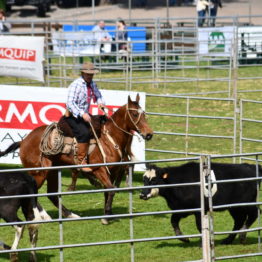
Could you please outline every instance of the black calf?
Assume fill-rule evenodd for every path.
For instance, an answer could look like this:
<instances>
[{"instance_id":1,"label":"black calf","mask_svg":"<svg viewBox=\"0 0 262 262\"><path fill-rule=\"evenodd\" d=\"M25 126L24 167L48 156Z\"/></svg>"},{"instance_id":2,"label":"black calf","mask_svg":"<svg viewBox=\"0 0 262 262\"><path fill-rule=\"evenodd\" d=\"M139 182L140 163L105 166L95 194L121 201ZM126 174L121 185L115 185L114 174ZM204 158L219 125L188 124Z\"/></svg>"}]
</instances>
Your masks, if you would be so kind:
<instances>
[{"instance_id":1,"label":"black calf","mask_svg":"<svg viewBox=\"0 0 262 262\"><path fill-rule=\"evenodd\" d=\"M31 197L29 198L16 198L0 199L0 218L2 218L7 222L18 222L22 221L18 218L17 213L18 209L21 207L24 215L27 221L41 220L39 212L37 208L37 201L36 197ZM36 183L32 176L22 173L19 172L15 173L0 173L0 196L26 195L31 194L37 194L38 191ZM28 226L31 245L33 247L37 246L36 245L38 233L38 224L30 224ZM16 250L23 233L24 225L17 225L13 227L16 229L15 238L11 248L11 250ZM10 256L11 261L18 261L18 253L11 253ZM30 255L30 261L36 261L36 256L33 250ZM10 247L2 243L2 248L6 249L10 249Z\"/></svg>"},{"instance_id":2,"label":"black calf","mask_svg":"<svg viewBox=\"0 0 262 262\"><path fill-rule=\"evenodd\" d=\"M199 182L200 175L200 168L198 163L191 162L180 166L172 167L160 168L156 166L149 166L144 175L144 185L177 184L195 182ZM146 200L152 197L159 195L165 198L170 209L175 210L199 208L200 206L200 186L186 186L184 187L162 188L144 189L139 198ZM237 203L241 203L256 202L257 191L256 188L256 181L243 182L220 183L215 185L213 192L213 205L223 205ZM243 164L230 164L212 163L211 167L213 175L217 180L240 179L255 177L256 175L256 169L255 165ZM256 206L240 206L242 207L225 208L224 210L228 210L234 221L234 226L232 231L249 228L253 224L257 217L258 213ZM201 231L201 217L199 212L193 212L191 213L180 213L172 214L171 223L174 229L176 235L182 235L179 225L180 219L188 216L191 214L195 215L196 224L200 233ZM236 236L236 234L230 234L227 238L223 240L224 245L232 243ZM242 233L239 240L243 243L245 240L246 234ZM205 196L205 212L208 212L208 200ZM188 239L183 238L182 241L189 242ZM217 210L222 211L222 209Z\"/></svg>"}]
</instances>

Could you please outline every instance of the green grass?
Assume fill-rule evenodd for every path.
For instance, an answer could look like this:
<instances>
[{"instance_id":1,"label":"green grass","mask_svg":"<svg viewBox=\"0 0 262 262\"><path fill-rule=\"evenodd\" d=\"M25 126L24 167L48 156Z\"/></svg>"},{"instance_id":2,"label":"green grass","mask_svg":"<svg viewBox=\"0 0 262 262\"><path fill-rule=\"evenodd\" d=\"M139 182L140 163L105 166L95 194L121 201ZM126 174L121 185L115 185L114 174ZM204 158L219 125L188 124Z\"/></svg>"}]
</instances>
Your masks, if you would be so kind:
<instances>
[{"instance_id":1,"label":"green grass","mask_svg":"<svg viewBox=\"0 0 262 262\"><path fill-rule=\"evenodd\" d=\"M64 223L64 244L93 243L103 241L125 240L129 238L129 219L114 220L109 226L103 226L98 220ZM199 239L192 239L188 245L177 240L171 240L155 241L135 244L135 261L142 262L155 262L184 261L201 259L202 253ZM223 139L192 137L161 135L155 135L153 139L146 143L146 147L160 149L182 151L195 152L211 154L228 154L233 152L233 144L232 139ZM72 261L85 262L89 261L102 262L111 262L130 261L130 244L111 245L64 249L64 261ZM147 93L164 94L198 93L210 91L228 91L228 83L219 81L195 81L167 83L161 82L157 85L147 84L132 84L132 91L143 91ZM134 218L134 238L143 238L167 236L173 236L173 230L170 221L170 215L157 215ZM86 195L64 196L63 203L74 212L82 216L97 216L103 214L103 193ZM189 133L202 134L223 135L232 136L233 130L232 120L222 120L191 118L189 122ZM189 107L191 115L225 116L230 117L234 116L234 110L233 103L224 101L191 100ZM242 246L237 238L233 245L227 246L220 245L220 240L226 236L215 236L215 255L220 256L260 252L257 243L257 233L248 233L247 244ZM186 114L186 99L172 98L147 97L146 110L150 112ZM148 120L154 131L184 133L186 129L186 119L181 117L170 117L148 116ZM139 200L139 192L135 192L133 198L133 212L141 212L169 210L163 198L157 198L146 201ZM182 75L187 77L216 78L226 77L228 74L227 70L174 70L166 73L175 80ZM59 245L59 225L54 223L40 225L38 246ZM215 231L222 231L232 230L232 219L227 212L215 213ZM129 197L128 193L117 193L113 205L113 212L117 214L128 213ZM261 138L261 124L244 123L243 133L246 137ZM50 262L59 261L59 250L48 250L36 253L39 261ZM259 90L262 83L261 79L254 80L238 80L238 91L249 89ZM184 234L197 234L194 218L190 216L181 221L181 228ZM246 104L244 117L261 119L261 105ZM261 76L262 67L244 67L239 69L238 73L240 77L253 76ZM0 239L10 245L13 241L14 231L11 227L2 227L0 233ZM39 200L53 218L58 218L58 210L44 197ZM180 157L184 155L147 152L147 159L158 159ZM100 82L100 88L104 89L125 90L125 84L116 84L108 82ZM244 152L261 151L261 144L252 142L244 142ZM262 96L261 92L254 92L250 93L238 93L239 98L261 100ZM94 189L82 176L77 182L77 190ZM63 172L62 188L65 192L70 182L69 172ZM110 71L102 74L102 78L123 77L122 73ZM29 246L28 234L26 230L20 245L21 249ZM142 174L137 172L134 176L134 185L142 186ZM135 72L134 77L140 78L152 76L151 72ZM241 262L252 261L261 261L260 257L236 260ZM28 253L20 254L21 261L27 261ZM0 255L0 261L8 261L8 255ZM221 93L214 96L224 98L227 97L229 93ZM0 82L4 83L13 80L0 77ZM46 185L41 188L40 193L46 192ZM162 79L164 73L159 73L158 79ZM233 161L230 159L222 159L218 161ZM239 148L239 138L237 138L237 145ZM73 72L68 76L75 77ZM124 180L121 186L125 186ZM1 166L5 168L9 166Z\"/></svg>"},{"instance_id":2,"label":"green grass","mask_svg":"<svg viewBox=\"0 0 262 262\"><path fill-rule=\"evenodd\" d=\"M129 219L120 219L113 222L106 226L101 224L99 220L95 220L63 223L64 235L64 244L93 243L103 241L112 241L129 239ZM135 260L141 262L157 261L161 262L176 261L184 261L201 259L202 253L199 239L192 239L188 245L177 240L166 240L140 243L134 244L135 252ZM115 245L98 246L79 248L64 249L64 261L90 261L102 262L106 261L111 262L130 261L130 244L117 244ZM170 215L154 215L134 218L134 238L143 238L173 236L173 230L170 223ZM90 194L86 195L67 196L63 197L63 203L70 208L76 213L82 216L98 216L103 214L103 194ZM216 236L215 241L216 245L215 252L217 256L222 256L258 252L257 239L257 233L249 233L246 246L240 244L237 238L233 245L227 246L219 245L223 236ZM136 191L133 196L133 212L144 212L169 210L164 200L160 197L146 201L139 200L139 191ZM58 223L40 225L38 246L59 245L59 227ZM233 229L232 219L226 211L219 213L215 213L215 231L225 231ZM122 214L128 212L128 205L129 197L128 193L117 193L114 201L113 210L115 214ZM39 261L47 261L54 262L59 261L59 250L48 250L39 252L37 254ZM193 217L189 217L181 221L181 228L184 234L198 234ZM14 230L9 227L1 227L1 240L9 244L12 244ZM50 215L54 218L58 218L58 212L44 196L39 200L47 210ZM78 190L92 188L83 177L78 180ZM63 187L63 191L65 191L70 181L69 172L64 172L62 181ZM29 241L26 230L20 244L20 247L29 247ZM142 184L142 175L138 173L134 175L134 185L138 186ZM29 253L20 253L21 261L26 261ZM7 261L7 256L0 256L0 261ZM43 194L46 191L45 186L39 191ZM248 261L260 261L255 258ZM126 186L123 180L122 186ZM247 261L244 259L238 261Z\"/></svg>"}]
</instances>

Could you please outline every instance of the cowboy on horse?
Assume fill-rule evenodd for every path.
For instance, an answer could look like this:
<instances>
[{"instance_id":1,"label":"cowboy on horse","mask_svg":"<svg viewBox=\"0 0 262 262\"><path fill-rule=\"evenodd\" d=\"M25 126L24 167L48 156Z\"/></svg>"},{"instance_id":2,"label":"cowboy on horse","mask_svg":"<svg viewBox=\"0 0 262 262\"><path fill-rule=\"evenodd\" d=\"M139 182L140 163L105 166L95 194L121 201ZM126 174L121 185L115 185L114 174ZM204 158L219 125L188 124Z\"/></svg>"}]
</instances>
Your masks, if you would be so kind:
<instances>
[{"instance_id":1,"label":"cowboy on horse","mask_svg":"<svg viewBox=\"0 0 262 262\"><path fill-rule=\"evenodd\" d=\"M65 114L67 123L69 124L77 141L78 145L77 156L77 164L81 164L83 165L87 164L86 156L88 151L91 132L90 126L91 118L89 114L89 110L90 106L92 100L97 103L99 108L104 108L105 103L101 93L93 79L94 74L99 72L94 66L92 62L87 62L82 65L81 76L72 82L69 86L67 101L66 105L67 109ZM81 170L87 172L93 171L89 168L86 167Z\"/></svg>"}]
</instances>

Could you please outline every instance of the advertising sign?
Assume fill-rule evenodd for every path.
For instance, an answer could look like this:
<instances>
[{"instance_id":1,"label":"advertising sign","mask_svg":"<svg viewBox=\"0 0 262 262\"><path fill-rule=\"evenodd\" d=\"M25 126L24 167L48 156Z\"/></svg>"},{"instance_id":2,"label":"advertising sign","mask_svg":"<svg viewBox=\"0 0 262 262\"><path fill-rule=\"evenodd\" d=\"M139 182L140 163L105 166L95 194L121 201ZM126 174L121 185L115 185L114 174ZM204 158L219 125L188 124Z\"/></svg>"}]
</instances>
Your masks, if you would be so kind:
<instances>
[{"instance_id":1,"label":"advertising sign","mask_svg":"<svg viewBox=\"0 0 262 262\"><path fill-rule=\"evenodd\" d=\"M27 78L39 81L44 82L43 64L44 58L44 37L15 36L0 36L0 76L12 76L16 77Z\"/></svg>"},{"instance_id":2,"label":"advertising sign","mask_svg":"<svg viewBox=\"0 0 262 262\"><path fill-rule=\"evenodd\" d=\"M67 99L67 88L61 88L38 87L16 86L12 86L2 85L0 87L1 91L0 104L0 150L4 150L14 142L22 140L30 131L41 125L47 125L58 121L65 111L65 103ZM138 92L101 90L101 92L106 101L106 105L110 109L108 113L112 110L115 111L123 105L127 103L129 94L134 101ZM132 147L132 151L136 159L143 161L145 158L145 145L144 140L134 136ZM21 164L18 151L17 151L0 158L0 163ZM140 104L143 109L145 109L145 93L140 92ZM91 105L90 113L94 115L98 114L98 108L96 104ZM138 166L135 170L139 170Z\"/></svg>"},{"instance_id":3,"label":"advertising sign","mask_svg":"<svg viewBox=\"0 0 262 262\"><path fill-rule=\"evenodd\" d=\"M54 54L66 56L96 55L100 53L100 42L97 41L93 32L53 32L52 35L53 50Z\"/></svg>"},{"instance_id":4,"label":"advertising sign","mask_svg":"<svg viewBox=\"0 0 262 262\"><path fill-rule=\"evenodd\" d=\"M229 26L227 27L216 27L202 28L198 28L198 34L199 54L202 55L208 55L217 56L230 57L234 39L235 27Z\"/></svg>"},{"instance_id":5,"label":"advertising sign","mask_svg":"<svg viewBox=\"0 0 262 262\"><path fill-rule=\"evenodd\" d=\"M262 56L262 27L260 26L249 26L247 27L239 27L238 30L238 46L239 52L241 57L251 58L255 58L259 57L261 60Z\"/></svg>"}]
</instances>

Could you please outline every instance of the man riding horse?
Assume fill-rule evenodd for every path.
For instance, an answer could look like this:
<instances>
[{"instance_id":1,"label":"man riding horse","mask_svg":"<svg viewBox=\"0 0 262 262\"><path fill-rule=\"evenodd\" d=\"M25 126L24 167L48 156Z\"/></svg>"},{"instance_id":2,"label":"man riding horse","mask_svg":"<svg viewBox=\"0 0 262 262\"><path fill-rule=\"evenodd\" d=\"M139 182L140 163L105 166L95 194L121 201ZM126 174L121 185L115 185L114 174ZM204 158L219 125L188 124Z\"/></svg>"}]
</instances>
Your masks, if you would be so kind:
<instances>
[{"instance_id":1,"label":"man riding horse","mask_svg":"<svg viewBox=\"0 0 262 262\"><path fill-rule=\"evenodd\" d=\"M91 62L87 62L82 65L81 76L72 82L69 86L68 96L66 105L67 109L66 114L66 119L68 123L72 129L73 133L76 138L78 144L77 157L78 164L82 164L83 165L87 164L86 156L87 154L91 132L90 127L91 117L89 114L89 110L92 100L97 103L99 108L103 108L105 103L100 91L99 91L97 86L93 79L94 74L99 72L94 66ZM81 170L87 172L93 171L89 168L86 167Z\"/></svg>"}]
</instances>

